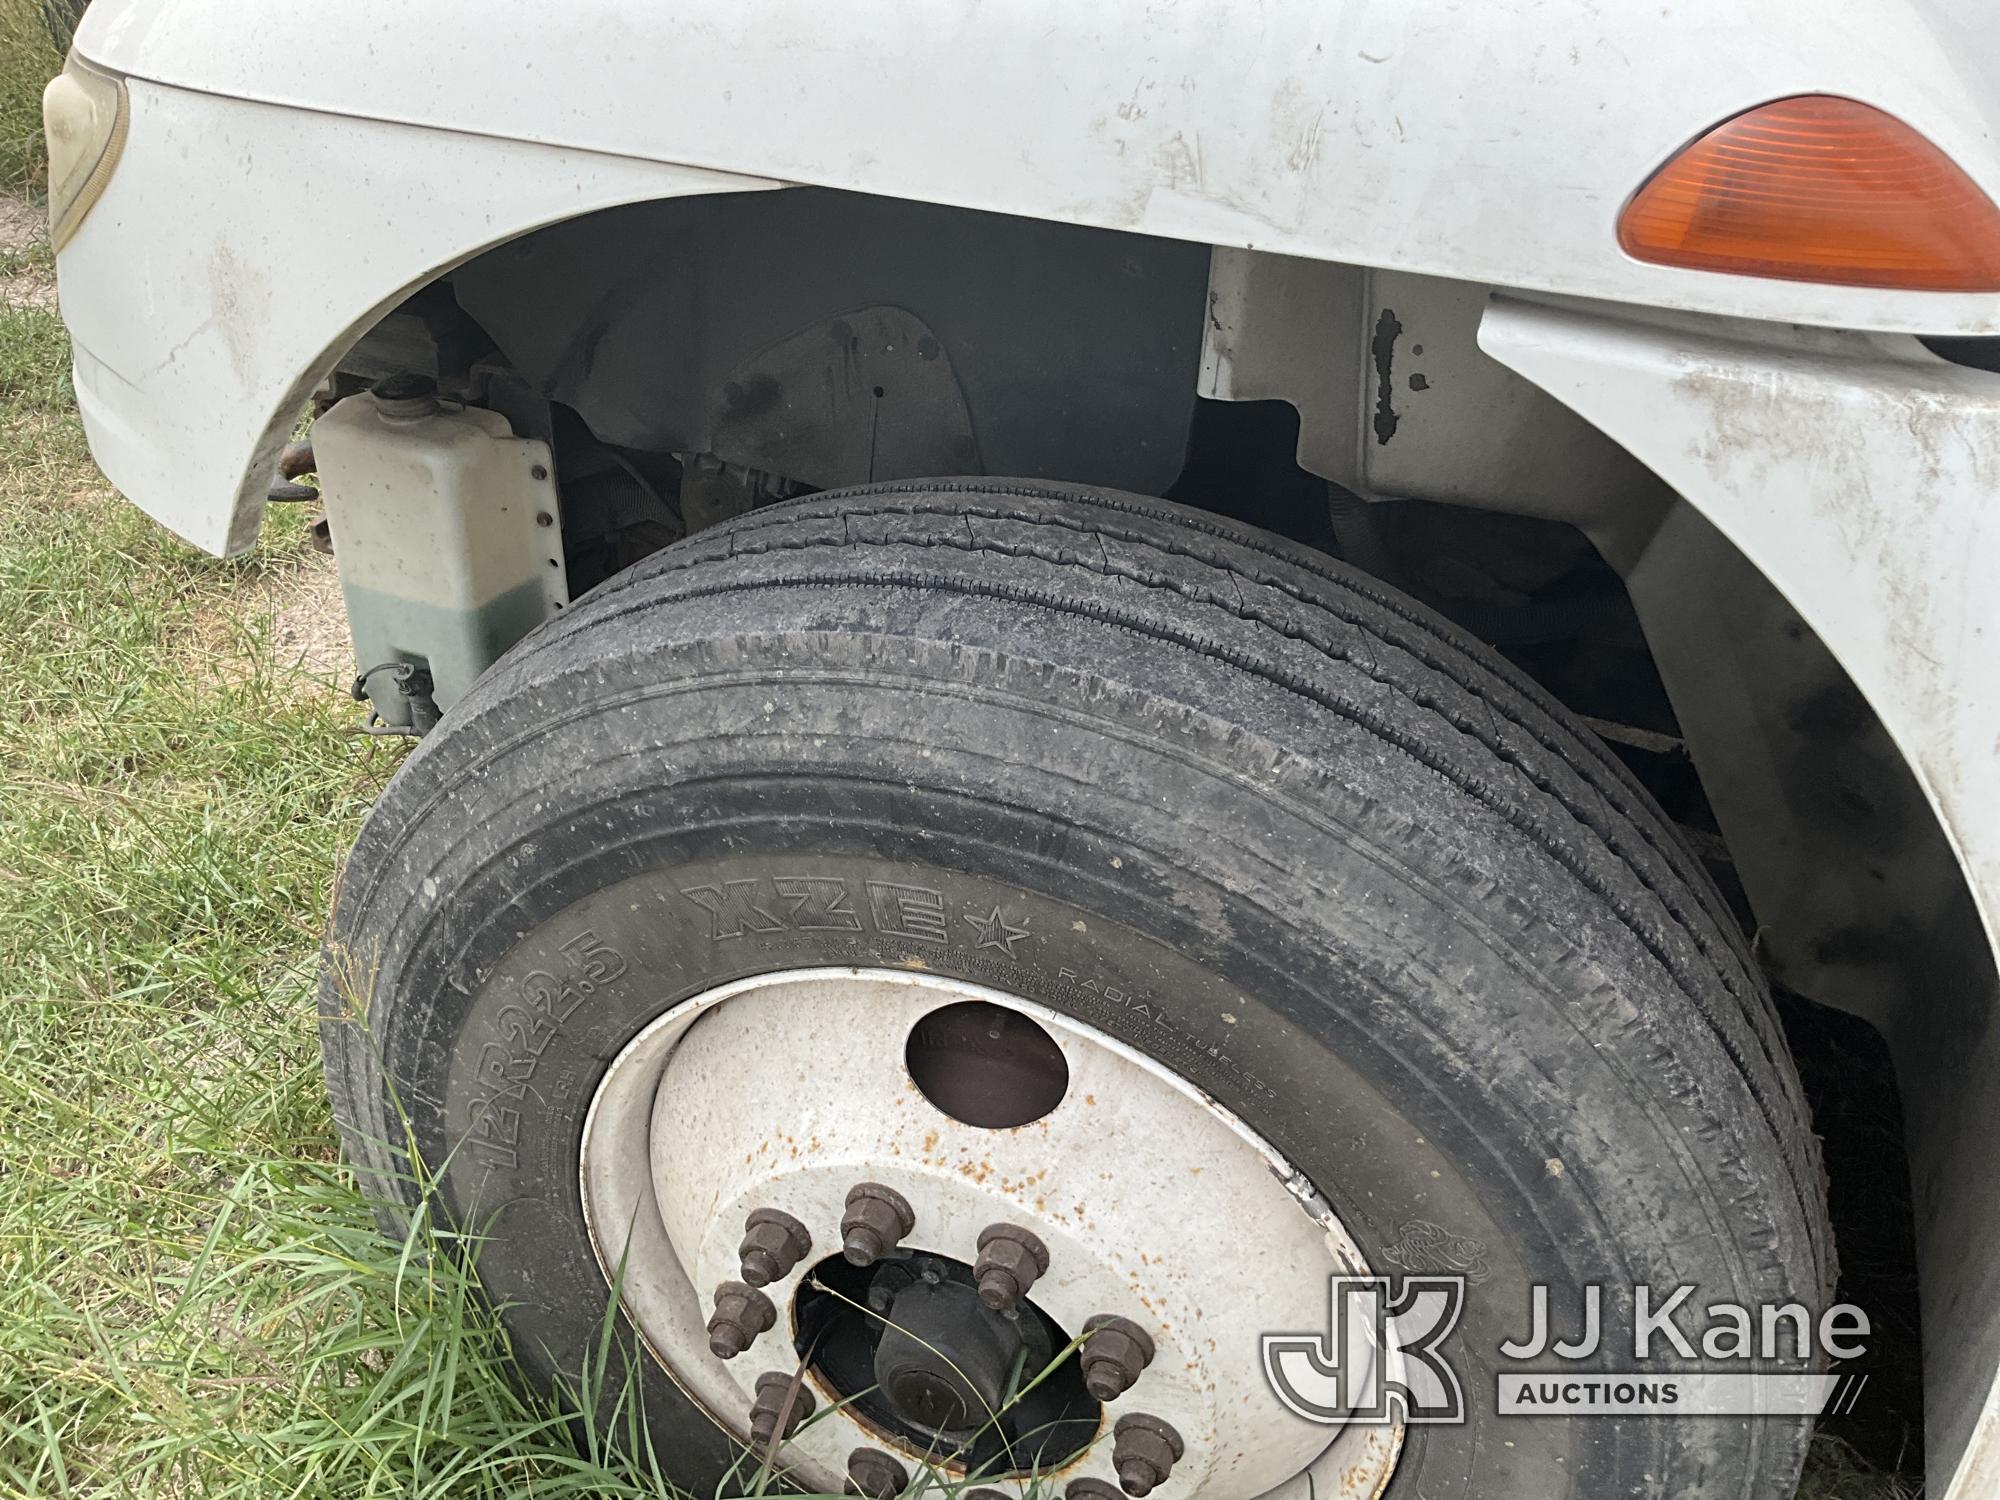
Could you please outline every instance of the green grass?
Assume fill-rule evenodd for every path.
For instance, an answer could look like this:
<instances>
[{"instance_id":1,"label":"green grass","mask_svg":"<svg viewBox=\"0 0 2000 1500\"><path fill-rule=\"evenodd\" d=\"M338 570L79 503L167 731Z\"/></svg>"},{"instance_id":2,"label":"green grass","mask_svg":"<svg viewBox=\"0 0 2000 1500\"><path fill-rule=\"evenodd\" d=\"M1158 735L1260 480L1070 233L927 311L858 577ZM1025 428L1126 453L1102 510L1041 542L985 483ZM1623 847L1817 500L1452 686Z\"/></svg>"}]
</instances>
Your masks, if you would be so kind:
<instances>
[{"instance_id":1,"label":"green grass","mask_svg":"<svg viewBox=\"0 0 2000 1500\"><path fill-rule=\"evenodd\" d=\"M401 754L398 745L353 734L357 708L335 687L282 666L251 600L304 564L304 515L279 507L252 557L225 563L192 554L109 493L90 467L67 389L65 338L50 312L0 309L0 1496L657 1495L642 1471L579 1451L570 1428L516 1393L503 1342L453 1257L413 1254L381 1236L338 1161L317 1058L312 981L316 945L339 855Z\"/></svg>"},{"instance_id":2,"label":"green grass","mask_svg":"<svg viewBox=\"0 0 2000 1500\"><path fill-rule=\"evenodd\" d=\"M356 709L339 691L282 665L253 601L303 564L306 516L280 507L251 558L225 563L191 553L111 494L90 465L67 379L68 343L53 311L0 307L0 1496L659 1495L662 1485L624 1462L594 1459L571 1425L522 1396L509 1378L507 1349L460 1258L386 1240L342 1167L321 1085L312 990L316 945L339 855L399 758L400 747L352 733ZM33 4L0 0L0 191L33 194L42 185L38 92L58 63ZM0 272L47 264L46 245L10 248Z\"/></svg>"},{"instance_id":3,"label":"green grass","mask_svg":"<svg viewBox=\"0 0 2000 1500\"><path fill-rule=\"evenodd\" d=\"M40 89L62 65L39 9L31 0L0 0L0 190L18 195L39 192L44 180L40 130Z\"/></svg>"}]
</instances>

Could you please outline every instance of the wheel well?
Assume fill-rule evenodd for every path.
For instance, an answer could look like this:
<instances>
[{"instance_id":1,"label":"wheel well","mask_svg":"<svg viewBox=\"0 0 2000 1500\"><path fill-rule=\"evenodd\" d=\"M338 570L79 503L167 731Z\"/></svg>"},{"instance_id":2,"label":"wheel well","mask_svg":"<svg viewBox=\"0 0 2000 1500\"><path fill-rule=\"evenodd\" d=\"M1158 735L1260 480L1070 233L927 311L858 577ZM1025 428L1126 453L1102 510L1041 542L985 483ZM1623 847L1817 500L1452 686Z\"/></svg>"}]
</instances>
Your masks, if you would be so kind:
<instances>
[{"instance_id":1,"label":"wheel well","mask_svg":"<svg viewBox=\"0 0 2000 1500\"><path fill-rule=\"evenodd\" d=\"M938 472L1062 475L1158 494L1177 473L1194 396L1209 251L1201 245L823 190L679 199L608 210L533 233L462 267L451 278L457 301L540 392L578 412L602 441L648 451L703 453L817 489Z\"/></svg>"},{"instance_id":2,"label":"wheel well","mask_svg":"<svg viewBox=\"0 0 2000 1500\"><path fill-rule=\"evenodd\" d=\"M408 299L343 358L335 392L396 369L416 368L554 448L564 504L564 544L577 593L678 537L770 500L852 484L944 474L1063 479L1163 496L1272 529L1375 573L1502 651L1608 738L1705 855L1746 920L1763 924L1768 957L1798 991L1883 1019L1870 1000L1913 925L1880 891L1895 851L1924 841L1885 831L1934 824L1900 757L1831 655L1750 562L1615 443L1477 348L1483 287L817 188L637 202L554 223L477 255ZM1721 649L1735 656L1758 701L1720 704L1710 663ZM1705 599L1719 593L1732 628L1717 638ZM1717 821L1705 782L1737 813Z\"/></svg>"},{"instance_id":3,"label":"wheel well","mask_svg":"<svg viewBox=\"0 0 2000 1500\"><path fill-rule=\"evenodd\" d=\"M1926 813L1904 766L1852 684L1756 569L1616 445L1477 349L1484 288L816 188L638 202L551 224L477 255L406 300L342 358L335 393L410 367L552 445L563 493L563 544L576 593L688 533L776 498L858 483L946 474L1065 479L1163 496L1286 534L1383 578L1506 654L1608 739L1695 845L1747 924L1763 924L1768 957L1800 992L1884 1019L1868 999L1901 943L1881 925L1910 922L1878 897L1883 861L1850 858L1852 901L1798 903L1796 888L1829 889L1824 860L1797 858L1799 846L1852 854L1853 833ZM1742 670L1795 708L1757 716L1717 704L1703 661L1722 648L1761 656ZM1726 643L1700 637L1705 610L1681 607L1726 575L1735 623ZM1704 785L1714 780L1737 806L1783 806L1783 818L1718 818ZM1834 753L1840 771L1744 786L1759 766L1823 766Z\"/></svg>"}]
</instances>

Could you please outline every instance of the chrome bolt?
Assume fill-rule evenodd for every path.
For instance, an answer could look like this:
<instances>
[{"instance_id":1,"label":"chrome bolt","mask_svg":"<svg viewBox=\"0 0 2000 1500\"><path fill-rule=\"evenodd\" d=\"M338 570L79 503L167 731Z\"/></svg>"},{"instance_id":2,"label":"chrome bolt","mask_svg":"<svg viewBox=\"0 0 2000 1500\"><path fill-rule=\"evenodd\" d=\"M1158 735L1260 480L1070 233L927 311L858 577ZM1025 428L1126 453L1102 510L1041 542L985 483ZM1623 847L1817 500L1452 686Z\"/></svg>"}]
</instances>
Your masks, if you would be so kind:
<instances>
[{"instance_id":1,"label":"chrome bolt","mask_svg":"<svg viewBox=\"0 0 2000 1500\"><path fill-rule=\"evenodd\" d=\"M707 1325L710 1351L720 1359L729 1359L747 1349L759 1335L776 1324L776 1308L764 1293L742 1282L728 1281L718 1287L715 1296L715 1311Z\"/></svg>"},{"instance_id":2,"label":"chrome bolt","mask_svg":"<svg viewBox=\"0 0 2000 1500\"><path fill-rule=\"evenodd\" d=\"M1019 1303L1039 1276L1047 1272L1050 1262L1049 1253L1041 1241L1028 1230L1012 1224L1000 1223L988 1226L977 1238L978 1256L975 1268L978 1299L995 1312L1007 1312Z\"/></svg>"},{"instance_id":3,"label":"chrome bolt","mask_svg":"<svg viewBox=\"0 0 2000 1500\"><path fill-rule=\"evenodd\" d=\"M1155 1345L1143 1328L1127 1319L1111 1315L1095 1315L1083 1325L1086 1336L1078 1354L1088 1394L1100 1402L1111 1402L1130 1389L1154 1357Z\"/></svg>"},{"instance_id":4,"label":"chrome bolt","mask_svg":"<svg viewBox=\"0 0 2000 1500\"><path fill-rule=\"evenodd\" d=\"M752 1210L746 1219L745 1236L739 1248L742 1280L753 1287L761 1287L783 1278L811 1249L811 1237L805 1226L797 1219L775 1208L761 1207Z\"/></svg>"},{"instance_id":5,"label":"chrome bolt","mask_svg":"<svg viewBox=\"0 0 2000 1500\"><path fill-rule=\"evenodd\" d=\"M813 1413L815 1402L810 1390L793 1376L780 1372L768 1372L758 1378L755 1384L755 1399L750 1412L753 1446L768 1448L775 1442L790 1438L804 1419Z\"/></svg>"},{"instance_id":6,"label":"chrome bolt","mask_svg":"<svg viewBox=\"0 0 2000 1500\"><path fill-rule=\"evenodd\" d=\"M1113 1464L1125 1495L1141 1500L1170 1476L1173 1466L1185 1454L1183 1439L1172 1426L1160 1419L1143 1413L1135 1413L1120 1417L1114 1428Z\"/></svg>"},{"instance_id":7,"label":"chrome bolt","mask_svg":"<svg viewBox=\"0 0 2000 1500\"><path fill-rule=\"evenodd\" d=\"M871 1500L893 1500L909 1485L909 1477L906 1469L886 1453L877 1449L862 1447L850 1452L847 1467L848 1480L847 1493L867 1497Z\"/></svg>"},{"instance_id":8,"label":"chrome bolt","mask_svg":"<svg viewBox=\"0 0 2000 1500\"><path fill-rule=\"evenodd\" d=\"M868 1266L892 1249L914 1229L914 1213L907 1200L894 1190L878 1183L864 1182L853 1187L847 1196L842 1224L843 1252L846 1261L858 1267Z\"/></svg>"}]
</instances>

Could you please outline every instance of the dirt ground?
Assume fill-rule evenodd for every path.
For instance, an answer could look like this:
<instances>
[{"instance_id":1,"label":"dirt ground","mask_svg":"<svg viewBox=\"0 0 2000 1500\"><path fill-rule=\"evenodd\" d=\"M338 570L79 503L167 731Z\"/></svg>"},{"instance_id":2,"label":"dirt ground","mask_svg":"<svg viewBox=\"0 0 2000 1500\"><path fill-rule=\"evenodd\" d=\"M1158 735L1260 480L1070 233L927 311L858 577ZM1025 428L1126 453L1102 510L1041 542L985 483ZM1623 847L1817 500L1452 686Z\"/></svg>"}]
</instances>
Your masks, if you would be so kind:
<instances>
[{"instance_id":1,"label":"dirt ground","mask_svg":"<svg viewBox=\"0 0 2000 1500\"><path fill-rule=\"evenodd\" d=\"M281 568L253 573L232 596L203 613L197 628L217 662L236 662L242 654L229 651L226 643L240 631L267 631L274 664L320 679L331 679L344 687L354 669L335 560L310 548L301 538L296 554Z\"/></svg>"},{"instance_id":2,"label":"dirt ground","mask_svg":"<svg viewBox=\"0 0 2000 1500\"><path fill-rule=\"evenodd\" d=\"M351 676L353 664L337 573L333 559L317 552L306 552L300 572L269 592L273 645L280 659L293 663L313 676Z\"/></svg>"},{"instance_id":3,"label":"dirt ground","mask_svg":"<svg viewBox=\"0 0 2000 1500\"><path fill-rule=\"evenodd\" d=\"M0 304L13 307L54 307L56 303L56 284L52 265L45 251L46 225L40 208L13 196L0 196Z\"/></svg>"}]
</instances>

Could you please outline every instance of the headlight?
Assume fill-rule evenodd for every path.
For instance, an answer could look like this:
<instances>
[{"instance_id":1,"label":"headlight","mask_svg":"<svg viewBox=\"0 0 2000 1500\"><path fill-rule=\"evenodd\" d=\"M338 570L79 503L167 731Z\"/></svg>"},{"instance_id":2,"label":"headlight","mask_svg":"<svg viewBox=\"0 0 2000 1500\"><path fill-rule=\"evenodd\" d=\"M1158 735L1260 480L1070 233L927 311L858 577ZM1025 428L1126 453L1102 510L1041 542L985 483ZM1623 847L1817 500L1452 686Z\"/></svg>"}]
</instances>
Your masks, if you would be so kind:
<instances>
[{"instance_id":1,"label":"headlight","mask_svg":"<svg viewBox=\"0 0 2000 1500\"><path fill-rule=\"evenodd\" d=\"M129 124L129 104L124 83L72 59L64 71L48 84L43 94L43 112L49 164L49 202L52 246L59 251L80 225L105 188L122 150Z\"/></svg>"}]
</instances>

